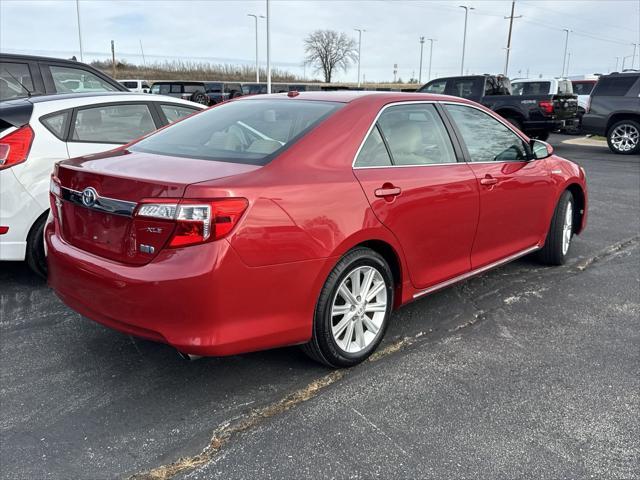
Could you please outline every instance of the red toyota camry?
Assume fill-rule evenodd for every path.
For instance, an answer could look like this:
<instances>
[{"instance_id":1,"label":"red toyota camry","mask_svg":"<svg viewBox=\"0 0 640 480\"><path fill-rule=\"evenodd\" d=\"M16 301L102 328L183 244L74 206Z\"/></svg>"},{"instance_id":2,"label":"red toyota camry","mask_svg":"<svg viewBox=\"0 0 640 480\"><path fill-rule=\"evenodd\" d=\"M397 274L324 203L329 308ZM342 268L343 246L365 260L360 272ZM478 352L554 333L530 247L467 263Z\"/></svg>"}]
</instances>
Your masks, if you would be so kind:
<instances>
[{"instance_id":1,"label":"red toyota camry","mask_svg":"<svg viewBox=\"0 0 640 480\"><path fill-rule=\"evenodd\" d=\"M529 139L491 111L464 99L423 94L334 92L290 94L248 97L209 109L118 150L58 163L51 182L51 216L46 229L50 284L65 303L87 317L122 332L170 344L183 353L195 355L227 355L300 343L314 359L334 367L352 366L368 357L380 344L393 309L433 291L536 251L542 263L564 264L573 235L584 230L587 214L587 196L584 171L576 164L556 156L547 143Z\"/></svg>"}]
</instances>

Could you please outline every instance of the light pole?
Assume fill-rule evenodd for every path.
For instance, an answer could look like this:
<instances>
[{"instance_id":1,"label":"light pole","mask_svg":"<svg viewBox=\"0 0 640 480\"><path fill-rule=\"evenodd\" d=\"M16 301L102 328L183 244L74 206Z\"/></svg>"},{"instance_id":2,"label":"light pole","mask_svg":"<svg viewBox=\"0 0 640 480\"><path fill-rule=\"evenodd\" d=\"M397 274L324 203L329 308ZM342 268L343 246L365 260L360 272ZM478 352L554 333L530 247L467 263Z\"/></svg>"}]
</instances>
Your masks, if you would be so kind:
<instances>
[{"instance_id":1,"label":"light pole","mask_svg":"<svg viewBox=\"0 0 640 480\"><path fill-rule=\"evenodd\" d=\"M508 41L506 49L506 56L504 74L506 76L508 76L508 69L511 46L511 44L513 21L516 18L521 18L521 15L516 17L514 16L515 4L515 0L511 4L511 13L509 17L504 17L505 19L509 19L510 21L508 35Z\"/></svg>"},{"instance_id":2,"label":"light pole","mask_svg":"<svg viewBox=\"0 0 640 480\"><path fill-rule=\"evenodd\" d=\"M419 72L419 76L418 83L421 84L422 69L423 55L423 49L425 40L425 36L421 36L419 40L420 44L420 53Z\"/></svg>"},{"instance_id":3,"label":"light pole","mask_svg":"<svg viewBox=\"0 0 640 480\"><path fill-rule=\"evenodd\" d=\"M636 52L638 44L634 43L633 45L634 47L632 59L632 62L631 69L634 69L635 63Z\"/></svg>"},{"instance_id":4,"label":"light pole","mask_svg":"<svg viewBox=\"0 0 640 480\"><path fill-rule=\"evenodd\" d=\"M76 0L77 19L78 33L79 41L80 57L80 61L83 62L83 51L81 34L81 30L80 13L79 0Z\"/></svg>"},{"instance_id":5,"label":"light pole","mask_svg":"<svg viewBox=\"0 0 640 480\"><path fill-rule=\"evenodd\" d=\"M617 73L618 69L619 61L621 57L619 56L614 57L616 58L616 64L614 72L615 70Z\"/></svg>"},{"instance_id":6,"label":"light pole","mask_svg":"<svg viewBox=\"0 0 640 480\"><path fill-rule=\"evenodd\" d=\"M567 55L566 75L567 77L569 76L570 68L571 52L569 51Z\"/></svg>"},{"instance_id":7,"label":"light pole","mask_svg":"<svg viewBox=\"0 0 640 480\"><path fill-rule=\"evenodd\" d=\"M567 52L568 44L569 34L571 30L566 28L562 30L566 33L564 50L563 63L561 78L565 77L565 71L567 56Z\"/></svg>"},{"instance_id":8,"label":"light pole","mask_svg":"<svg viewBox=\"0 0 640 480\"><path fill-rule=\"evenodd\" d=\"M362 33L367 31L364 29L355 28L353 29L359 33L358 40L358 65L357 76L358 74L357 82L357 86L360 87L361 85L361 47Z\"/></svg>"},{"instance_id":9,"label":"light pole","mask_svg":"<svg viewBox=\"0 0 640 480\"><path fill-rule=\"evenodd\" d=\"M255 18L255 45L256 67L256 83L259 83L259 47L258 24L258 18L265 18L265 16L252 14L248 14L246 15Z\"/></svg>"},{"instance_id":10,"label":"light pole","mask_svg":"<svg viewBox=\"0 0 640 480\"><path fill-rule=\"evenodd\" d=\"M267 50L266 54L267 66L267 93L271 95L271 74L270 51L270 17L271 19L270 10L270 0L266 0L266 32L267 36L266 40L266 50Z\"/></svg>"},{"instance_id":11,"label":"light pole","mask_svg":"<svg viewBox=\"0 0 640 480\"><path fill-rule=\"evenodd\" d=\"M433 42L438 40L432 38L428 38L430 39L427 39L430 43L429 66L428 69L428 76L427 81L430 81L431 77L432 58L433 48Z\"/></svg>"},{"instance_id":12,"label":"light pole","mask_svg":"<svg viewBox=\"0 0 640 480\"><path fill-rule=\"evenodd\" d=\"M459 7L465 9L465 10L464 32L463 37L462 56L461 65L461 75L464 75L464 68L465 52L466 44L467 24L468 14L469 10L474 10L474 7L460 5Z\"/></svg>"}]
</instances>

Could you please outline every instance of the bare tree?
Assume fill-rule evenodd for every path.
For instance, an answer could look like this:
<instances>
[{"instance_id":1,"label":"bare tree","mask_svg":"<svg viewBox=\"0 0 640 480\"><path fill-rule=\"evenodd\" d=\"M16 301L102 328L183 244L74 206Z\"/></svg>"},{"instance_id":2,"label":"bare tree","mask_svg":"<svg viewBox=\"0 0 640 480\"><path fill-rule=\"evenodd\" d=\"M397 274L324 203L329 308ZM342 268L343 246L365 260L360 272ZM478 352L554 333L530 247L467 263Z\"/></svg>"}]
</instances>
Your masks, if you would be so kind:
<instances>
[{"instance_id":1,"label":"bare tree","mask_svg":"<svg viewBox=\"0 0 640 480\"><path fill-rule=\"evenodd\" d=\"M316 71L322 72L327 83L331 82L332 75L337 68L346 71L352 63L358 60L357 46L356 42L344 33L340 33L332 30L316 30L305 39L305 51L306 55L305 60L307 64L315 66Z\"/></svg>"}]
</instances>

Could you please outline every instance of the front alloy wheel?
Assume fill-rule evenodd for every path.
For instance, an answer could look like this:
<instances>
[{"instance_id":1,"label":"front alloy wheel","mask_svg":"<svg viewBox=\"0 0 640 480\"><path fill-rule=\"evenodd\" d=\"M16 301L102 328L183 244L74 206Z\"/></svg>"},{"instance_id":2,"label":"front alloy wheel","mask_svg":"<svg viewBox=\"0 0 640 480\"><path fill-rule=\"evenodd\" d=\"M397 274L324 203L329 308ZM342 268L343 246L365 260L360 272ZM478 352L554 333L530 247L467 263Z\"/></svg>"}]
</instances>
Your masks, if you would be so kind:
<instances>
[{"instance_id":1,"label":"front alloy wheel","mask_svg":"<svg viewBox=\"0 0 640 480\"><path fill-rule=\"evenodd\" d=\"M615 153L624 154L632 154L640 152L640 124L631 120L623 120L613 125L610 130L607 138L610 149Z\"/></svg>"},{"instance_id":2,"label":"front alloy wheel","mask_svg":"<svg viewBox=\"0 0 640 480\"><path fill-rule=\"evenodd\" d=\"M394 291L393 275L388 264L382 256L369 248L357 247L343 256L330 273L324 285L317 303L310 342L303 346L303 350L313 359L331 367L346 367L355 365L363 361L377 348L385 333L392 308Z\"/></svg>"}]
</instances>

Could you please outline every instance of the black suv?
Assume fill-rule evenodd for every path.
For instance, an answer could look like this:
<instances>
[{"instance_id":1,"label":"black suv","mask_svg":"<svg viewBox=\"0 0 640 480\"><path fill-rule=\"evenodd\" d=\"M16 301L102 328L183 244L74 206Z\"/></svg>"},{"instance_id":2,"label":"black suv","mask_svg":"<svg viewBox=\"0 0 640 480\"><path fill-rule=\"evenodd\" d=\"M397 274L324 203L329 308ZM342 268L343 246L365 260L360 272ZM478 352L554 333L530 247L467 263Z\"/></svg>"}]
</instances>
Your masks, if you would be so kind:
<instances>
[{"instance_id":1,"label":"black suv","mask_svg":"<svg viewBox=\"0 0 640 480\"><path fill-rule=\"evenodd\" d=\"M153 83L151 90L151 94L159 94L171 96L191 101L205 105L213 105L224 101L244 95L240 83L228 82L186 81L158 81Z\"/></svg>"},{"instance_id":2,"label":"black suv","mask_svg":"<svg viewBox=\"0 0 640 480\"><path fill-rule=\"evenodd\" d=\"M89 65L72 60L67 60L45 57L9 54L0 54L0 101L46 94L81 93L112 91L128 91L126 88L113 79Z\"/></svg>"},{"instance_id":3,"label":"black suv","mask_svg":"<svg viewBox=\"0 0 640 480\"><path fill-rule=\"evenodd\" d=\"M586 112L582 118L582 128L583 132L606 136L609 147L612 152L620 154L640 154L640 71L633 72L615 73L601 77L591 93L590 102Z\"/></svg>"}]
</instances>

